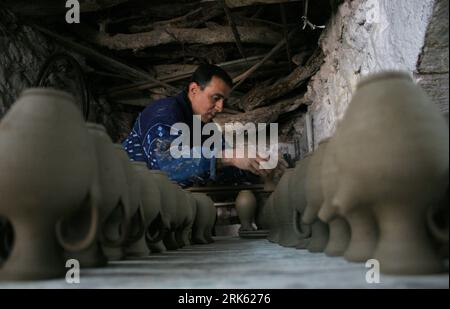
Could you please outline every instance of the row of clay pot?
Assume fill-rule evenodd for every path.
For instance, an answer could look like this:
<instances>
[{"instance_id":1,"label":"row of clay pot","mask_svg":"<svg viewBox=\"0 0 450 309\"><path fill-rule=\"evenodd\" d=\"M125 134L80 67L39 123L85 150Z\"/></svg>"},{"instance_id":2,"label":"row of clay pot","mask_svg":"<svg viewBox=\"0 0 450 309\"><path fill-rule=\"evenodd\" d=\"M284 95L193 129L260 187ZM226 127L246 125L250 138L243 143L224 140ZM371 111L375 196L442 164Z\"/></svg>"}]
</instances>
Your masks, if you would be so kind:
<instances>
[{"instance_id":1,"label":"row of clay pot","mask_svg":"<svg viewBox=\"0 0 450 309\"><path fill-rule=\"evenodd\" d=\"M10 229L0 228L0 280L31 280L63 276L66 272L65 259L76 258L82 267L105 266L108 259L118 260L128 256L141 257L168 249L176 249L193 243L207 243L212 241L211 232L215 218L215 209L212 201L206 195L188 192L171 182L163 172L148 169L145 163L129 161L128 156L121 146L113 144L104 127L97 124L85 123L71 96L63 92L49 89L32 89L25 91L0 122L0 197L0 218L4 227L9 225Z\"/></svg>"},{"instance_id":2,"label":"row of clay pot","mask_svg":"<svg viewBox=\"0 0 450 309\"><path fill-rule=\"evenodd\" d=\"M332 138L322 141L316 151L299 162L294 169L287 170L277 187L264 206L263 211L270 228L269 240L281 245L307 249L312 252L324 252L330 256L343 256L350 262L364 262L373 258L379 260L381 272L392 274L426 274L444 271L444 258L448 258L449 129L444 119L421 89L415 85L408 75L400 72L385 72L369 77L360 82L344 117Z\"/></svg>"}]
</instances>

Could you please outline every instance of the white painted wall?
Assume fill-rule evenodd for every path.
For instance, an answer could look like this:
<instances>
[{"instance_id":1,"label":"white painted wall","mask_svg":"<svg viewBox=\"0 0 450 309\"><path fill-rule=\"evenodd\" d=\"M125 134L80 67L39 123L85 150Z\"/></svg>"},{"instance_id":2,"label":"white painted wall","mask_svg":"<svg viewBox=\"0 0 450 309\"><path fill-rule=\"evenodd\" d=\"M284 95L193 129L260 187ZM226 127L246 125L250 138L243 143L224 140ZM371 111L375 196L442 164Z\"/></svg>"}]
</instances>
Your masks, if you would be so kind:
<instances>
[{"instance_id":1,"label":"white painted wall","mask_svg":"<svg viewBox=\"0 0 450 309\"><path fill-rule=\"evenodd\" d=\"M417 61L422 49L427 28L433 9L434 0L347 0L340 6L336 15L332 17L319 42L325 54L325 63L309 84L307 97L312 103L309 110L313 118L314 144L316 145L324 138L333 135L337 122L342 118L349 103L358 80L363 76L367 74L389 69L404 70L412 73L416 70Z\"/></svg>"}]
</instances>

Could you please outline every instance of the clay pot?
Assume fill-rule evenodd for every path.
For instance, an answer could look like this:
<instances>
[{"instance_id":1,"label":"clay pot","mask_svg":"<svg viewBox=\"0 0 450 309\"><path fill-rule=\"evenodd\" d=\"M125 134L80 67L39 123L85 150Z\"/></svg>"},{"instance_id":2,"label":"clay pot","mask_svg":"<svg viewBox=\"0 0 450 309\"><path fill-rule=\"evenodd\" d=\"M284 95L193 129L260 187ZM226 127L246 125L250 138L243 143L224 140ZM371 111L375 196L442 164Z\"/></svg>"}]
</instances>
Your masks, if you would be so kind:
<instances>
[{"instance_id":1,"label":"clay pot","mask_svg":"<svg viewBox=\"0 0 450 309\"><path fill-rule=\"evenodd\" d=\"M178 226L177 209L177 204L179 199L177 194L175 194L177 189L171 182L167 175L163 171L159 170L149 170L155 180L157 185L160 192L161 204L161 219L164 224L164 235L163 240L164 244L168 250L174 250L178 249L178 245L175 238L175 232Z\"/></svg>"},{"instance_id":2,"label":"clay pot","mask_svg":"<svg viewBox=\"0 0 450 309\"><path fill-rule=\"evenodd\" d=\"M183 210L178 213L182 213L182 220L175 234L176 240L180 247L189 246L191 243L191 239L192 229L194 221L196 214L196 201L190 192L184 190L180 188L179 190L181 191L184 197L182 201L178 204Z\"/></svg>"},{"instance_id":3,"label":"clay pot","mask_svg":"<svg viewBox=\"0 0 450 309\"><path fill-rule=\"evenodd\" d=\"M292 168L286 170L280 180L276 189L274 193L274 201L278 201L274 205L275 215L279 228L279 234L278 243L283 246L288 247L293 247L298 246L299 238L294 226L294 210L293 203L291 203L289 187L290 183L292 183L292 178L295 174L295 170Z\"/></svg>"},{"instance_id":4,"label":"clay pot","mask_svg":"<svg viewBox=\"0 0 450 309\"><path fill-rule=\"evenodd\" d=\"M270 242L278 243L279 237L280 226L279 225L277 219L275 215L273 197L274 199L274 194L272 193L269 197L266 202L266 206L264 208L264 213L265 221L268 222L269 230L269 232L267 238Z\"/></svg>"},{"instance_id":5,"label":"clay pot","mask_svg":"<svg viewBox=\"0 0 450 309\"><path fill-rule=\"evenodd\" d=\"M329 230L328 225L320 220L314 220L313 224L311 226L311 236L307 243L307 248L309 252L317 253L319 252L323 252L325 249L329 239Z\"/></svg>"},{"instance_id":6,"label":"clay pot","mask_svg":"<svg viewBox=\"0 0 450 309\"><path fill-rule=\"evenodd\" d=\"M3 262L7 260L11 252L11 247L13 243L14 238L13 229L9 221L4 218L0 217L0 269L2 266Z\"/></svg>"},{"instance_id":7,"label":"clay pot","mask_svg":"<svg viewBox=\"0 0 450 309\"><path fill-rule=\"evenodd\" d=\"M209 213L208 222L208 223L205 230L205 238L208 243L213 243L214 241L212 234L216 220L217 214L216 208L212 199L207 196L206 196L208 200L208 205L207 209L209 210L208 215Z\"/></svg>"},{"instance_id":8,"label":"clay pot","mask_svg":"<svg viewBox=\"0 0 450 309\"><path fill-rule=\"evenodd\" d=\"M200 193L192 193L192 195L195 200L197 206L197 210L192 231L192 242L196 244L207 244L208 242L205 237L205 231L208 224L209 217L208 202L203 200L207 198L206 194Z\"/></svg>"},{"instance_id":9,"label":"clay pot","mask_svg":"<svg viewBox=\"0 0 450 309\"><path fill-rule=\"evenodd\" d=\"M191 245L192 243L192 231L197 210L197 205L196 201L192 195L192 193L185 191L188 197L188 204L190 204L192 211L189 215L188 217L188 221L187 228L185 228L183 235L186 245Z\"/></svg>"},{"instance_id":10,"label":"clay pot","mask_svg":"<svg viewBox=\"0 0 450 309\"><path fill-rule=\"evenodd\" d=\"M306 156L305 158L297 162L293 175L290 179L289 186L289 199L291 206L292 204L293 212L292 219L294 231L298 240L296 247L298 249L306 249L310 239L311 235L311 227L309 224L305 224L302 219L304 211L306 207L306 196L305 189L307 178L307 174L309 162L311 156Z\"/></svg>"},{"instance_id":11,"label":"clay pot","mask_svg":"<svg viewBox=\"0 0 450 309\"><path fill-rule=\"evenodd\" d=\"M441 202L431 205L427 211L427 228L434 241L436 247L440 255L444 258L448 259L449 255L449 189L447 189L446 195L442 197Z\"/></svg>"},{"instance_id":12,"label":"clay pot","mask_svg":"<svg viewBox=\"0 0 450 309\"><path fill-rule=\"evenodd\" d=\"M116 154L114 148L111 138L108 135L104 126L94 123L86 123L86 127L89 133L89 137L95 146L98 180L100 193L99 207L99 227L95 242L88 248L84 250L76 250L69 248L66 257L69 258L77 259L82 267L95 267L106 266L107 260L101 246L118 247L124 242L125 236L120 230L120 225L128 215L128 191L126 180L125 172L122 167L122 163ZM78 220L71 220L71 222L65 221L63 225L77 225ZM114 235L113 239L110 235Z\"/></svg>"},{"instance_id":13,"label":"clay pot","mask_svg":"<svg viewBox=\"0 0 450 309\"><path fill-rule=\"evenodd\" d=\"M143 218L143 224L145 233L140 235L135 241L130 241L125 250L127 255L133 257L144 257L149 255L150 251L146 239L148 239L154 242L161 240L163 227L161 225L157 226L156 222L161 216L161 210L162 202L158 185L153 175L148 168L145 162L132 161L131 166L138 178L140 183L139 199L142 212L141 218ZM152 224L156 226L152 228Z\"/></svg>"},{"instance_id":14,"label":"clay pot","mask_svg":"<svg viewBox=\"0 0 450 309\"><path fill-rule=\"evenodd\" d=\"M374 75L360 82L341 125L336 133L336 137L342 146L336 149L336 159L340 172L339 184L333 201L340 213L345 215L353 209L372 209L380 229L380 238L373 257L379 260L382 272L394 274L420 274L440 272L443 268L441 260L433 249L425 227L427 206L437 202L444 195L448 185L449 133L446 123L433 104L419 87L415 85L407 74L395 72L388 72Z\"/></svg>"},{"instance_id":15,"label":"clay pot","mask_svg":"<svg viewBox=\"0 0 450 309\"><path fill-rule=\"evenodd\" d=\"M116 247L114 248L110 247L102 246L102 250L108 261L120 261L125 259L126 255L123 247Z\"/></svg>"},{"instance_id":16,"label":"clay pot","mask_svg":"<svg viewBox=\"0 0 450 309\"><path fill-rule=\"evenodd\" d=\"M209 227L210 230L211 220L211 208L214 208L213 202L206 194L202 193L191 193L196 202L196 214L193 226L192 233L192 242L196 244L206 244L210 242L206 238L206 231Z\"/></svg>"},{"instance_id":17,"label":"clay pot","mask_svg":"<svg viewBox=\"0 0 450 309\"><path fill-rule=\"evenodd\" d=\"M350 241L351 230L347 220L342 217L337 217L329 222L329 239L326 247L324 251L327 256L342 256L348 248Z\"/></svg>"},{"instance_id":18,"label":"clay pot","mask_svg":"<svg viewBox=\"0 0 450 309\"><path fill-rule=\"evenodd\" d=\"M167 241L166 246L169 250L175 250L181 248L185 246L185 244L181 237L182 231L184 227L184 223L187 219L188 214L188 210L186 206L186 197L181 187L175 181L171 181L172 190L172 194L176 197L176 214L174 223L172 228L169 234L171 235L166 236Z\"/></svg>"},{"instance_id":19,"label":"clay pot","mask_svg":"<svg viewBox=\"0 0 450 309\"><path fill-rule=\"evenodd\" d=\"M337 208L335 208L332 202L336 192L340 174L339 172L338 165L336 159L336 151L337 147L345 146L338 143L336 137L328 139L328 143L326 146L326 150L323 154L322 164L321 171L321 182L322 186L323 202L318 213L318 217L325 222L329 222L337 216L338 212Z\"/></svg>"},{"instance_id":20,"label":"clay pot","mask_svg":"<svg viewBox=\"0 0 450 309\"><path fill-rule=\"evenodd\" d=\"M163 253L167 251L167 249L164 244L162 240L152 243L148 243L148 247L150 248L152 254L155 253Z\"/></svg>"},{"instance_id":21,"label":"clay pot","mask_svg":"<svg viewBox=\"0 0 450 309\"><path fill-rule=\"evenodd\" d=\"M311 155L307 163L306 171L305 192L306 206L303 212L302 221L306 224L311 224L311 238L307 245L307 249L311 252L322 252L324 251L329 239L329 230L328 225L319 219L317 215L323 202L323 198L321 176L322 163L328 142L328 138L320 143L315 153Z\"/></svg>"},{"instance_id":22,"label":"clay pot","mask_svg":"<svg viewBox=\"0 0 450 309\"><path fill-rule=\"evenodd\" d=\"M257 197L257 203L258 207L257 209L255 221L257 228L257 230L268 230L270 226L270 221L269 223L266 219L265 212L264 208L265 208L267 204L266 203L271 193L269 192L260 192Z\"/></svg>"},{"instance_id":23,"label":"clay pot","mask_svg":"<svg viewBox=\"0 0 450 309\"><path fill-rule=\"evenodd\" d=\"M256 212L256 198L251 190L241 190L238 195L235 202L235 206L241 225L238 231L254 231L255 229L253 226L253 224Z\"/></svg>"},{"instance_id":24,"label":"clay pot","mask_svg":"<svg viewBox=\"0 0 450 309\"><path fill-rule=\"evenodd\" d=\"M126 237L125 241L129 243L141 238L145 230L143 214L144 215L140 208L142 204L141 187L142 180L138 172L133 166L126 152L123 148L121 144L115 144L114 146L117 154L121 161L125 172L128 191L128 207L126 216L121 229L122 233L124 233ZM131 234L131 229L133 230Z\"/></svg>"},{"instance_id":25,"label":"clay pot","mask_svg":"<svg viewBox=\"0 0 450 309\"><path fill-rule=\"evenodd\" d=\"M98 190L95 177L96 164L94 147L90 139L82 117L72 97L67 93L50 89L29 89L23 93L0 122L0 194L2 198L0 205L0 215L9 223L12 230L13 238L0 271L0 280L36 280L64 276L66 270L62 247L83 250L95 241L98 211ZM65 230L60 226L61 219L70 217L76 214L81 214L79 218L83 220L82 229ZM55 226L58 233L55 236Z\"/></svg>"},{"instance_id":26,"label":"clay pot","mask_svg":"<svg viewBox=\"0 0 450 309\"><path fill-rule=\"evenodd\" d=\"M302 219L304 223L311 224L317 219L317 215L324 201L323 191L322 176L322 165L325 154L327 151L327 146L330 139L326 139L321 141L315 153L311 157L308 164L307 171L307 180L305 184L306 203L306 207L304 211Z\"/></svg>"},{"instance_id":27,"label":"clay pot","mask_svg":"<svg viewBox=\"0 0 450 309\"><path fill-rule=\"evenodd\" d=\"M338 215L336 209L332 207L331 201L334 195L338 181L339 174L335 160L335 147L339 146L334 144L335 138L328 138L323 154L320 178L323 198L323 202L317 215L321 220L329 224L329 240L325 250L326 255L331 256L342 256L348 247L350 240L350 227L346 219Z\"/></svg>"},{"instance_id":28,"label":"clay pot","mask_svg":"<svg viewBox=\"0 0 450 309\"><path fill-rule=\"evenodd\" d=\"M378 241L379 235L378 225L377 224L373 213L371 209L367 207L358 207L344 215L345 220L347 221L350 227L350 240L347 248L344 254L345 259L352 262L365 262L374 257L374 252Z\"/></svg>"}]
</instances>

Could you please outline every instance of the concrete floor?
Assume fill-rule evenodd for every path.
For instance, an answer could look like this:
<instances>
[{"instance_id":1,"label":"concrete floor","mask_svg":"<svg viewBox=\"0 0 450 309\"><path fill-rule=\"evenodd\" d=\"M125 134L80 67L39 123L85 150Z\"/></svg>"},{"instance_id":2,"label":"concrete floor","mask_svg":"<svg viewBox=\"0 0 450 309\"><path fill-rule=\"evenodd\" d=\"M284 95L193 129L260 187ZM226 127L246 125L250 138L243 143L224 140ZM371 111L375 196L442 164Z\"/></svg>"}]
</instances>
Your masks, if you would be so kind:
<instances>
[{"instance_id":1,"label":"concrete floor","mask_svg":"<svg viewBox=\"0 0 450 309\"><path fill-rule=\"evenodd\" d=\"M220 289L263 288L274 289L297 288L449 288L449 275L417 276L402 277L381 275L381 284L368 284L365 279L367 270L363 264L350 263L341 258L330 258L321 253L312 254L307 251L281 247L264 239L241 239L237 237L217 237L215 243L207 245L195 245L176 251L152 255L144 260L113 262L106 268L81 270L81 284L67 284L64 279L21 283L0 282L0 288L145 288L192 289L205 288Z\"/></svg>"}]
</instances>

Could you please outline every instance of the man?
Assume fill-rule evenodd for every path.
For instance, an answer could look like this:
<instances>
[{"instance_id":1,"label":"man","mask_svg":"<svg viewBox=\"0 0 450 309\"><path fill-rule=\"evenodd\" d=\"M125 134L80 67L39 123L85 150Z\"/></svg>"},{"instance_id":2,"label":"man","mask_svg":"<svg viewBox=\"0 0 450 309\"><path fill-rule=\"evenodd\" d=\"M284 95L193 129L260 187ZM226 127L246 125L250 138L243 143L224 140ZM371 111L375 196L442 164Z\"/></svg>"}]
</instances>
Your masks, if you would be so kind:
<instances>
[{"instance_id":1,"label":"man","mask_svg":"<svg viewBox=\"0 0 450 309\"><path fill-rule=\"evenodd\" d=\"M232 86L232 80L226 72L218 66L205 64L199 66L193 75L186 90L176 96L158 100L145 108L139 115L130 133L123 143L123 145L131 160L146 162L149 169L159 169L167 173L169 177L184 187L206 183L209 179L215 179L216 173L229 167L234 167L261 176L267 175L268 171L263 169L259 169L259 162L265 160L259 157L255 158L205 158L202 153L201 158L175 158L171 155L170 146L177 136L171 135L171 127L176 123L185 123L190 129L192 146L193 115L201 116L202 128L206 123L211 122L216 114L222 112L224 105L230 94ZM244 173L240 172L241 177L249 176ZM202 144L207 137L202 136Z\"/></svg>"}]
</instances>

